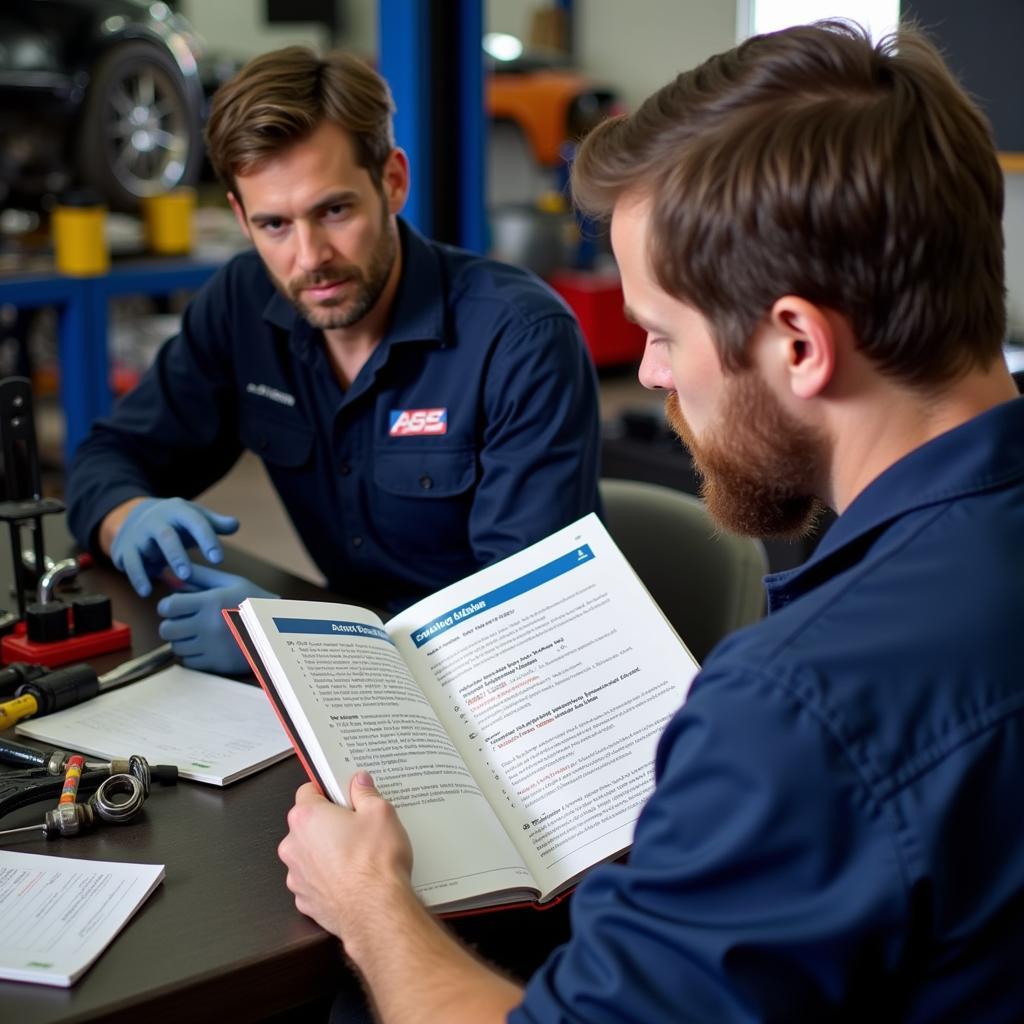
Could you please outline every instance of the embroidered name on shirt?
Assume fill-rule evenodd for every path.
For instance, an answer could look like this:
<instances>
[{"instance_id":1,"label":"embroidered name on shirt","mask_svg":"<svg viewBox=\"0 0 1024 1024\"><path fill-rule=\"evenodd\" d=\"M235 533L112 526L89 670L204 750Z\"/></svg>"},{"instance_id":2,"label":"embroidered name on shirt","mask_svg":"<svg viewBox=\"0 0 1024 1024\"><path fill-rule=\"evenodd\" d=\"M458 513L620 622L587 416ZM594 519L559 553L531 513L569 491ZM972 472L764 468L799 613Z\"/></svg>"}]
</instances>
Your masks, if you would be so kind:
<instances>
[{"instance_id":1,"label":"embroidered name on shirt","mask_svg":"<svg viewBox=\"0 0 1024 1024\"><path fill-rule=\"evenodd\" d=\"M246 385L247 393L266 398L277 403L291 407L295 406L295 400L294 396L264 384L258 384L251 382Z\"/></svg>"},{"instance_id":2,"label":"embroidered name on shirt","mask_svg":"<svg viewBox=\"0 0 1024 1024\"><path fill-rule=\"evenodd\" d=\"M391 410L389 436L426 435L438 435L447 433L447 408Z\"/></svg>"}]
</instances>

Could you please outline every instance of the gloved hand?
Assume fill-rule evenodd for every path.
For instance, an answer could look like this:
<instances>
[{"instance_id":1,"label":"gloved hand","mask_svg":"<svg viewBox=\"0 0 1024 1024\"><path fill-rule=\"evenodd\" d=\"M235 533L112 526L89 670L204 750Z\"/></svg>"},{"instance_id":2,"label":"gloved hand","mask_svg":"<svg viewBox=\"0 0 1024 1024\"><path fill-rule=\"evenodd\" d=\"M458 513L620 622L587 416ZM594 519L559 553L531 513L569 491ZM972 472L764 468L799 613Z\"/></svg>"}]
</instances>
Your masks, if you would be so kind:
<instances>
[{"instance_id":1,"label":"gloved hand","mask_svg":"<svg viewBox=\"0 0 1024 1024\"><path fill-rule=\"evenodd\" d=\"M111 558L114 565L125 573L137 593L145 598L152 590L151 579L169 565L180 579L188 579L193 566L185 549L198 546L209 561L220 562L224 556L217 534L234 534L240 523L235 517L216 513L202 506L180 498L161 499L147 498L131 509L118 531L111 546Z\"/></svg>"},{"instance_id":2,"label":"gloved hand","mask_svg":"<svg viewBox=\"0 0 1024 1024\"><path fill-rule=\"evenodd\" d=\"M221 674L237 675L248 671L248 664L222 617L221 609L236 607L246 597L277 597L246 578L199 564L192 564L188 585L202 589L175 593L163 598L157 605L157 611L164 619L159 628L160 638L171 642L173 653L180 657L186 667Z\"/></svg>"}]
</instances>

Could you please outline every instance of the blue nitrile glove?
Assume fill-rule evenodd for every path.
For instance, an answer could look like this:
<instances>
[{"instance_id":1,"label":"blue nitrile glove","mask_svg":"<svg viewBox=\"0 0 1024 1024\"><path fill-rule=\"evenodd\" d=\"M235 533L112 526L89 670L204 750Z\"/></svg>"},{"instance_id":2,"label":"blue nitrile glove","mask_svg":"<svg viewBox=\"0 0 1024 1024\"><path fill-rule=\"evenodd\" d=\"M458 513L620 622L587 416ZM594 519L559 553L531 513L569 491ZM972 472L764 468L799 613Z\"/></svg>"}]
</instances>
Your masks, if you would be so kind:
<instances>
[{"instance_id":1,"label":"blue nitrile glove","mask_svg":"<svg viewBox=\"0 0 1024 1024\"><path fill-rule=\"evenodd\" d=\"M156 610L164 619L159 628L160 638L171 642L173 653L180 657L185 667L221 674L237 675L248 671L248 664L222 617L221 609L237 607L246 597L277 597L245 578L200 564L192 564L187 586L203 589L175 593L161 599Z\"/></svg>"},{"instance_id":2,"label":"blue nitrile glove","mask_svg":"<svg viewBox=\"0 0 1024 1024\"><path fill-rule=\"evenodd\" d=\"M217 534L234 534L240 523L235 517L216 513L200 505L181 498L158 499L149 497L136 505L124 520L112 544L111 557L113 564L125 573L137 593L144 598L152 592L151 578L156 576L168 565L180 579L188 579L192 565L186 549L197 545L208 560L219 563L224 556Z\"/></svg>"}]
</instances>

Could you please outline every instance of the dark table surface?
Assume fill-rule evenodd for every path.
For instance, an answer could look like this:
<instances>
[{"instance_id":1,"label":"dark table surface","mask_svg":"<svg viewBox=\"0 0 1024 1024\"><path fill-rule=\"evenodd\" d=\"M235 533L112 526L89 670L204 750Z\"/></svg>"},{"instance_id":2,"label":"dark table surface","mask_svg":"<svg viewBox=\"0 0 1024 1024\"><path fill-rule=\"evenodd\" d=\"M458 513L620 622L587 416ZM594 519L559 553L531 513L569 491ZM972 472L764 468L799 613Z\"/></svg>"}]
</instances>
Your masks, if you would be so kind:
<instances>
[{"instance_id":1,"label":"dark table surface","mask_svg":"<svg viewBox=\"0 0 1024 1024\"><path fill-rule=\"evenodd\" d=\"M7 850L89 859L166 864L166 878L87 973L70 989L0 981L0 1021L21 1024L97 1021L165 1022L258 1021L340 990L342 1001L363 1005L357 981L345 965L339 943L295 910L275 848L285 833L285 815L305 777L295 757L224 788L183 781L174 787L155 786L140 818L127 826L109 827L72 839L21 839L4 844ZM484 956L522 978L568 933L565 905L544 911L510 910L460 919L451 925ZM82 589L105 592L112 600L115 617L132 626L134 655L157 646L156 596L139 600L120 573L99 564L80 575ZM321 588L233 549L223 566L287 597L324 599ZM3 829L39 822L47 804L35 804L3 817ZM56 558L66 553L67 541L60 524L47 522L47 553ZM125 652L92 660L101 673L129 655ZM0 565L10 563L5 550Z\"/></svg>"}]
</instances>

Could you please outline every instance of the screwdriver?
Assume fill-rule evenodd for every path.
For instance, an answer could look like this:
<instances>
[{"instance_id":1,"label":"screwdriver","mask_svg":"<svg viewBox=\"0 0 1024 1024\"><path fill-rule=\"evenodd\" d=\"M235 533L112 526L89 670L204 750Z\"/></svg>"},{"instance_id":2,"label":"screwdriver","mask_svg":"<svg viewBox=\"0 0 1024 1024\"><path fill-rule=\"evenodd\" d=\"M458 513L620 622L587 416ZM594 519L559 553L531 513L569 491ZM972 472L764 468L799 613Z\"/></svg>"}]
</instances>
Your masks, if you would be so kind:
<instances>
[{"instance_id":1,"label":"screwdriver","mask_svg":"<svg viewBox=\"0 0 1024 1024\"><path fill-rule=\"evenodd\" d=\"M74 836L96 825L96 815L91 804L72 803L59 806L47 811L41 824L34 825L0 831L0 838L20 834L42 832L46 840L61 836L67 837Z\"/></svg>"},{"instance_id":2,"label":"screwdriver","mask_svg":"<svg viewBox=\"0 0 1024 1024\"><path fill-rule=\"evenodd\" d=\"M65 771L73 753L59 748L47 752L0 738L0 762L28 768L44 769L49 775L62 775ZM115 758L108 760L86 758L84 764L85 771L103 771L109 775L122 774L136 774L142 776L134 766L135 762L143 760L136 755L131 758ZM151 765L147 763L147 770L154 781L166 786L175 784L178 777L177 765Z\"/></svg>"},{"instance_id":3,"label":"screwdriver","mask_svg":"<svg viewBox=\"0 0 1024 1024\"><path fill-rule=\"evenodd\" d=\"M58 669L22 683L16 688L14 698L0 704L0 732L22 719L46 714L76 705L104 693L151 674L173 659L170 644L164 644L141 656L126 662L100 677L90 665L81 663Z\"/></svg>"},{"instance_id":4,"label":"screwdriver","mask_svg":"<svg viewBox=\"0 0 1024 1024\"><path fill-rule=\"evenodd\" d=\"M148 787L136 775L118 774L107 778L86 803L64 803L46 812L43 823L0 831L0 841L9 836L41 831L46 839L75 836L103 822L118 824L128 823L138 815L148 794Z\"/></svg>"}]
</instances>

